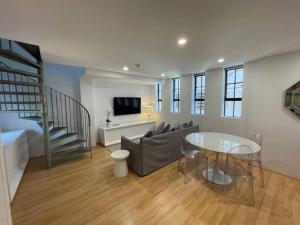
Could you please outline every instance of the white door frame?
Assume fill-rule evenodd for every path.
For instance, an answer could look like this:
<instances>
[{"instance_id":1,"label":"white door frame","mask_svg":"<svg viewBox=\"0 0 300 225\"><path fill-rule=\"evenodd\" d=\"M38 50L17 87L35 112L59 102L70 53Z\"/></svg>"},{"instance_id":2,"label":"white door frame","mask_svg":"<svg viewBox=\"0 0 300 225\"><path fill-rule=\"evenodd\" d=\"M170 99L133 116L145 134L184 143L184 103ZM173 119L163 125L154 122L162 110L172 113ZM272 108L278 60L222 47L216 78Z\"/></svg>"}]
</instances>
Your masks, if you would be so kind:
<instances>
[{"instance_id":1,"label":"white door frame","mask_svg":"<svg viewBox=\"0 0 300 225\"><path fill-rule=\"evenodd\" d=\"M0 224L7 225L12 225L11 215L9 197L7 181L7 177L6 173L4 157L4 152L1 137L1 128L0 131Z\"/></svg>"}]
</instances>

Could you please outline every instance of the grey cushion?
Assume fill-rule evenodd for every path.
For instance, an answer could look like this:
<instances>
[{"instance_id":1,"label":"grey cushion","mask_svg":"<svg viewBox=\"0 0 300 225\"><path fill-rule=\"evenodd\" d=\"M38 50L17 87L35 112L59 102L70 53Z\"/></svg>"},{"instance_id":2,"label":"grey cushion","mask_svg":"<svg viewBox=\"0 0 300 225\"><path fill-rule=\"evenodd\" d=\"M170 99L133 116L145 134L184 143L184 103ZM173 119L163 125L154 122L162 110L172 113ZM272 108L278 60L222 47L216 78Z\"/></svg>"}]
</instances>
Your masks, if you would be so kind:
<instances>
[{"instance_id":1,"label":"grey cushion","mask_svg":"<svg viewBox=\"0 0 300 225\"><path fill-rule=\"evenodd\" d=\"M181 129L187 128L188 127L188 123L182 123L180 126Z\"/></svg>"},{"instance_id":2,"label":"grey cushion","mask_svg":"<svg viewBox=\"0 0 300 225\"><path fill-rule=\"evenodd\" d=\"M152 135L152 136L162 134L164 130L165 122L162 122L154 131Z\"/></svg>"},{"instance_id":3,"label":"grey cushion","mask_svg":"<svg viewBox=\"0 0 300 225\"><path fill-rule=\"evenodd\" d=\"M191 119L191 121L187 123L183 123L181 126L182 130L184 128L192 127L193 126L193 122Z\"/></svg>"},{"instance_id":4,"label":"grey cushion","mask_svg":"<svg viewBox=\"0 0 300 225\"><path fill-rule=\"evenodd\" d=\"M151 130L147 131L146 134L142 137L151 137L153 135L153 131Z\"/></svg>"},{"instance_id":5,"label":"grey cushion","mask_svg":"<svg viewBox=\"0 0 300 225\"><path fill-rule=\"evenodd\" d=\"M171 131L181 130L180 129L180 125L179 124L175 124Z\"/></svg>"},{"instance_id":6,"label":"grey cushion","mask_svg":"<svg viewBox=\"0 0 300 225\"><path fill-rule=\"evenodd\" d=\"M170 130L170 124L169 124L166 126L165 127L163 131L163 133L168 133Z\"/></svg>"}]
</instances>

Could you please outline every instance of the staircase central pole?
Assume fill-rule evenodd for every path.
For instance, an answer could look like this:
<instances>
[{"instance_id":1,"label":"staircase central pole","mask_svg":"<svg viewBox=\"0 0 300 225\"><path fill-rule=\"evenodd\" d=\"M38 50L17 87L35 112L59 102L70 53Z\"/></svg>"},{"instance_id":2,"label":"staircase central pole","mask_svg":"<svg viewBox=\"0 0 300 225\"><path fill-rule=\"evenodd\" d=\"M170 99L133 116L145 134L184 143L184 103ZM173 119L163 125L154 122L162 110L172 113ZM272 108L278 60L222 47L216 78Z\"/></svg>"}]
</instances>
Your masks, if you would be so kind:
<instances>
[{"instance_id":1,"label":"staircase central pole","mask_svg":"<svg viewBox=\"0 0 300 225\"><path fill-rule=\"evenodd\" d=\"M38 69L38 73L40 74L40 85L41 83L40 90L40 96L42 104L42 112L43 132L44 142L45 154L46 168L48 168L48 169L52 167L52 163L50 145L49 129L48 118L48 109L47 102L46 89L44 75L43 61L41 59L40 64L40 69Z\"/></svg>"}]
</instances>

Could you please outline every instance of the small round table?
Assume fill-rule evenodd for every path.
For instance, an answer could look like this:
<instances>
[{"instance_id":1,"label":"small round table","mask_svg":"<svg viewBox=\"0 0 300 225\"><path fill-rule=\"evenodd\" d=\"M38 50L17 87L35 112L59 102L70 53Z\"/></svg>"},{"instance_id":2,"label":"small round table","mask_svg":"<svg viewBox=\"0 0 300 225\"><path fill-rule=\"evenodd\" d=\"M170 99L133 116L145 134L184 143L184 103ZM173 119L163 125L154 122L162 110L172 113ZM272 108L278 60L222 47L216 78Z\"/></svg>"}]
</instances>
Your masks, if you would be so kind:
<instances>
[{"instance_id":1,"label":"small round table","mask_svg":"<svg viewBox=\"0 0 300 225\"><path fill-rule=\"evenodd\" d=\"M256 143L248 139L232 135L222 133L210 132L199 132L190 134L186 136L187 141L194 145L206 150L213 151L216 155L216 163L214 164L214 168L208 169L208 171L204 170L202 175L207 178L211 182L220 185L227 185L232 182L232 178L219 168L219 153L227 153L233 148L242 145L248 146L252 149L252 153L256 153L260 151L261 147ZM230 152L237 154L245 154L245 152ZM239 147L234 150L239 151Z\"/></svg>"},{"instance_id":2,"label":"small round table","mask_svg":"<svg viewBox=\"0 0 300 225\"><path fill-rule=\"evenodd\" d=\"M118 177L122 177L127 176L128 172L127 162L127 158L129 155L129 151L127 150L116 150L111 153L111 158L115 160L114 175L114 176Z\"/></svg>"}]
</instances>

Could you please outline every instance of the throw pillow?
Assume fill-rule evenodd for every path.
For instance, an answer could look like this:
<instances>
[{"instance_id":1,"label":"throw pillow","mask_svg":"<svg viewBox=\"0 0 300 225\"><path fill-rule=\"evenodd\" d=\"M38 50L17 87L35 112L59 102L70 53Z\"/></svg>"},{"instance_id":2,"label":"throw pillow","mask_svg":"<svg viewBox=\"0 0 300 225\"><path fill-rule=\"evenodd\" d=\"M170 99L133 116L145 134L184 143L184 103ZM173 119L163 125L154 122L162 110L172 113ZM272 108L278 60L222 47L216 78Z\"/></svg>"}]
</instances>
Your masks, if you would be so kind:
<instances>
[{"instance_id":1,"label":"throw pillow","mask_svg":"<svg viewBox=\"0 0 300 225\"><path fill-rule=\"evenodd\" d=\"M153 135L153 131L152 130L148 130L150 131L147 131L145 135L143 137L147 138L145 137L151 137Z\"/></svg>"},{"instance_id":2,"label":"throw pillow","mask_svg":"<svg viewBox=\"0 0 300 225\"><path fill-rule=\"evenodd\" d=\"M188 127L188 123L182 123L180 127L182 128L180 129L187 128Z\"/></svg>"},{"instance_id":3,"label":"throw pillow","mask_svg":"<svg viewBox=\"0 0 300 225\"><path fill-rule=\"evenodd\" d=\"M193 121L191 120L188 124L189 127L193 127Z\"/></svg>"},{"instance_id":4,"label":"throw pillow","mask_svg":"<svg viewBox=\"0 0 300 225\"><path fill-rule=\"evenodd\" d=\"M155 130L152 135L155 136L153 135L158 135L163 133L165 122L162 122Z\"/></svg>"},{"instance_id":5,"label":"throw pillow","mask_svg":"<svg viewBox=\"0 0 300 225\"><path fill-rule=\"evenodd\" d=\"M164 128L163 133L168 133L170 130L170 124L169 124Z\"/></svg>"},{"instance_id":6,"label":"throw pillow","mask_svg":"<svg viewBox=\"0 0 300 225\"><path fill-rule=\"evenodd\" d=\"M177 125L176 123L172 129L172 131L180 130L180 126L178 122Z\"/></svg>"}]
</instances>

